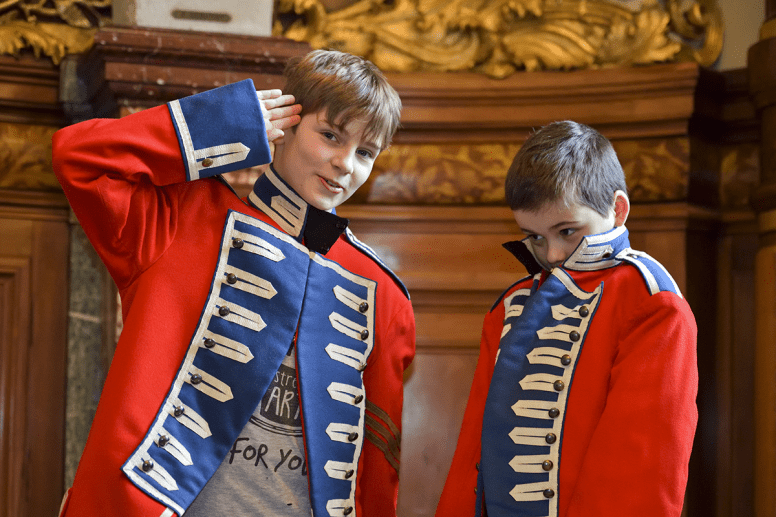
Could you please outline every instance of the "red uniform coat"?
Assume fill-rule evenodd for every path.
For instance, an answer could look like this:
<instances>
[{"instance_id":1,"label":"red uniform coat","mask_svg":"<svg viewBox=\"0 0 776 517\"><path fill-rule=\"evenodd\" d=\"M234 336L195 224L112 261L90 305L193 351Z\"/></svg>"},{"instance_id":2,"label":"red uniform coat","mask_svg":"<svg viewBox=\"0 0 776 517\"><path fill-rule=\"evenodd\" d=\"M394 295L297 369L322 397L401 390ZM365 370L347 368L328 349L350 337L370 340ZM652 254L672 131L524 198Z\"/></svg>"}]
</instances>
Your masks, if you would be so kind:
<instances>
[{"instance_id":1,"label":"red uniform coat","mask_svg":"<svg viewBox=\"0 0 776 517\"><path fill-rule=\"evenodd\" d=\"M247 204L212 175L269 162L270 153L253 82L244 81L116 120L91 120L60 130L54 137L54 169L83 228L117 284L122 300L124 326L63 515L92 517L99 515L157 516L182 513L220 463L237 434L248 421L297 332L297 360L311 499L315 515L395 515L397 488L403 373L414 356L414 318L406 290L387 268L345 228L347 221L309 206L272 171L259 178ZM315 241L318 254L303 245Z\"/></svg>"},{"instance_id":2,"label":"red uniform coat","mask_svg":"<svg viewBox=\"0 0 776 517\"><path fill-rule=\"evenodd\" d=\"M523 243L508 244L533 274L508 289L485 318L479 359L454 458L437 511L439 517L483 515L558 516L565 517L680 516L697 418L696 326L691 311L667 272L646 254L630 249L625 228L621 227L601 235L586 237L571 257L551 273L541 271Z\"/></svg>"}]
</instances>

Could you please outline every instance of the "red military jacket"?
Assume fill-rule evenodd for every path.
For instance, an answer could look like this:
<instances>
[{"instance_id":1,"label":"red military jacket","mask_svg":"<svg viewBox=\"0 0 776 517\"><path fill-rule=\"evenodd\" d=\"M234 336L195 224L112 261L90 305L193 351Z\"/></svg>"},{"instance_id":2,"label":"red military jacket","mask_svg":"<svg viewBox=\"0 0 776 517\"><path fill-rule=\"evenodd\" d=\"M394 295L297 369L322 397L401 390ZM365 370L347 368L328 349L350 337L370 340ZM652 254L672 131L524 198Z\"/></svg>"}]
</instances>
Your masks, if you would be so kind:
<instances>
[{"instance_id":1,"label":"red military jacket","mask_svg":"<svg viewBox=\"0 0 776 517\"><path fill-rule=\"evenodd\" d=\"M680 516L697 416L696 326L691 310L666 270L647 254L630 249L625 227L618 227L604 234L586 237L561 268L543 272L525 244L517 242L504 245L524 262L532 275L514 284L499 299L484 321L480 354L452 465L437 510L437 517L473 516L628 517Z\"/></svg>"},{"instance_id":2,"label":"red military jacket","mask_svg":"<svg viewBox=\"0 0 776 517\"><path fill-rule=\"evenodd\" d=\"M214 175L269 162L270 155L261 112L252 81L244 81L115 120L91 120L58 131L53 138L54 170L83 228L117 284L122 300L124 325L78 470L62 513L68 517L105 515L166 516L183 513L218 467L260 401L296 334L297 366L311 503L314 515L395 516L397 492L403 373L414 356L414 318L406 289L379 259L347 229L347 220L311 207L271 170L258 180L246 203Z\"/></svg>"}]
</instances>

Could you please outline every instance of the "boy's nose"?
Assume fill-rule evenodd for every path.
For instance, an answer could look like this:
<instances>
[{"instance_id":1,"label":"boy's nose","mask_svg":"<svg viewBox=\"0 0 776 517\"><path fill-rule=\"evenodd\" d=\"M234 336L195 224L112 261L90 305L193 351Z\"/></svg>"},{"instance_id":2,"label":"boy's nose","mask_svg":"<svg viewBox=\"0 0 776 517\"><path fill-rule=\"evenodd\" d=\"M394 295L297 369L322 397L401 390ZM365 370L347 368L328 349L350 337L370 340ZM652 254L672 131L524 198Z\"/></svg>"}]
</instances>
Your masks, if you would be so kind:
<instances>
[{"instance_id":1,"label":"boy's nose","mask_svg":"<svg viewBox=\"0 0 776 517\"><path fill-rule=\"evenodd\" d=\"M567 258L563 249L557 246L550 245L548 249L546 261L553 267L556 267L563 263L565 260Z\"/></svg>"},{"instance_id":2,"label":"boy's nose","mask_svg":"<svg viewBox=\"0 0 776 517\"><path fill-rule=\"evenodd\" d=\"M333 162L334 166L343 171L347 173L353 172L355 156L355 152L343 150L335 155Z\"/></svg>"}]
</instances>

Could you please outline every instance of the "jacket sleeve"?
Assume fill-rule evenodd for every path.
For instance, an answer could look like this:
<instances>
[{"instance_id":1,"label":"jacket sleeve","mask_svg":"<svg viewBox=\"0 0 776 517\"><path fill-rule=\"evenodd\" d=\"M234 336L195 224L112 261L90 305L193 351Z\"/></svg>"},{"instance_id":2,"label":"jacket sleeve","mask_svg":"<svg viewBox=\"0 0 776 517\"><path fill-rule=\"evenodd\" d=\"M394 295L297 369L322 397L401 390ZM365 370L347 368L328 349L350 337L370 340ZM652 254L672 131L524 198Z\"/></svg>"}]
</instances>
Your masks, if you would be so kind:
<instances>
[{"instance_id":1,"label":"jacket sleeve","mask_svg":"<svg viewBox=\"0 0 776 517\"><path fill-rule=\"evenodd\" d=\"M86 121L60 130L53 137L53 163L54 171L80 223L119 287L125 287L162 254L174 237L179 217L203 217L207 214L185 214L185 208L181 207L180 188L185 182L270 162L270 153L260 106L252 81L248 80L195 95L118 119L98 119Z\"/></svg>"},{"instance_id":2,"label":"jacket sleeve","mask_svg":"<svg viewBox=\"0 0 776 517\"><path fill-rule=\"evenodd\" d=\"M610 378L606 404L585 455L574 492L570 496L567 517L600 516L680 517L688 472L688 465L697 419L696 397L698 386L696 351L696 325L689 307L682 298L670 292L661 292L648 298L622 326Z\"/></svg>"},{"instance_id":3,"label":"jacket sleeve","mask_svg":"<svg viewBox=\"0 0 776 517\"><path fill-rule=\"evenodd\" d=\"M453 459L436 512L436 517L470 517L475 515L477 496L476 491L481 451L481 439L484 409L493 372L503 326L504 312L501 304L486 316L483 327L479 356Z\"/></svg>"}]
</instances>

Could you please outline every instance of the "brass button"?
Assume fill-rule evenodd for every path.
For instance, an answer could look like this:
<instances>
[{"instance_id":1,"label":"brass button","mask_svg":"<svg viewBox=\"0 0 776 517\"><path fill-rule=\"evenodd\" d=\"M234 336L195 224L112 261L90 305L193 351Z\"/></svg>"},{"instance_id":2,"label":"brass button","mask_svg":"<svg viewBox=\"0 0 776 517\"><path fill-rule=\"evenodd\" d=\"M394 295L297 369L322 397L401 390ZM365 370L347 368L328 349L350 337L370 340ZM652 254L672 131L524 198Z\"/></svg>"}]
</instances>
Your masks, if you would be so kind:
<instances>
[{"instance_id":1,"label":"brass button","mask_svg":"<svg viewBox=\"0 0 776 517\"><path fill-rule=\"evenodd\" d=\"M230 310L228 307L224 306L223 306L219 308L219 315L223 317L224 317L230 314Z\"/></svg>"},{"instance_id":2,"label":"brass button","mask_svg":"<svg viewBox=\"0 0 776 517\"><path fill-rule=\"evenodd\" d=\"M569 337L573 343L579 340L580 339L580 335L579 332L575 331L571 331L569 334Z\"/></svg>"},{"instance_id":3,"label":"brass button","mask_svg":"<svg viewBox=\"0 0 776 517\"><path fill-rule=\"evenodd\" d=\"M607 259L611 257L612 255L612 253L610 252L605 252L602 256L602 258Z\"/></svg>"},{"instance_id":4,"label":"brass button","mask_svg":"<svg viewBox=\"0 0 776 517\"><path fill-rule=\"evenodd\" d=\"M170 440L168 436L166 435L161 435L159 438L157 443L159 447L164 447Z\"/></svg>"},{"instance_id":5,"label":"brass button","mask_svg":"<svg viewBox=\"0 0 776 517\"><path fill-rule=\"evenodd\" d=\"M545 489L543 492L544 497L548 499L553 498L555 494L554 490L550 489Z\"/></svg>"},{"instance_id":6,"label":"brass button","mask_svg":"<svg viewBox=\"0 0 776 517\"><path fill-rule=\"evenodd\" d=\"M244 242L242 239L238 238L234 238L232 243L233 247L239 249L243 247L244 243Z\"/></svg>"},{"instance_id":7,"label":"brass button","mask_svg":"<svg viewBox=\"0 0 776 517\"><path fill-rule=\"evenodd\" d=\"M369 331L365 329L360 332L360 336L361 340L366 340L369 336Z\"/></svg>"},{"instance_id":8,"label":"brass button","mask_svg":"<svg viewBox=\"0 0 776 517\"><path fill-rule=\"evenodd\" d=\"M571 363L571 357L569 354L565 354L561 357L560 361L562 365L567 366Z\"/></svg>"},{"instance_id":9,"label":"brass button","mask_svg":"<svg viewBox=\"0 0 776 517\"><path fill-rule=\"evenodd\" d=\"M545 437L545 439L546 443L551 444L555 443L557 439L556 435L553 433L548 433Z\"/></svg>"},{"instance_id":10,"label":"brass button","mask_svg":"<svg viewBox=\"0 0 776 517\"><path fill-rule=\"evenodd\" d=\"M362 313L366 313L369 308L369 304L366 302L361 302L359 306L359 311Z\"/></svg>"},{"instance_id":11,"label":"brass button","mask_svg":"<svg viewBox=\"0 0 776 517\"><path fill-rule=\"evenodd\" d=\"M206 158L201 162L203 167L209 167L213 165L213 160L210 158Z\"/></svg>"},{"instance_id":12,"label":"brass button","mask_svg":"<svg viewBox=\"0 0 776 517\"><path fill-rule=\"evenodd\" d=\"M215 346L216 342L211 338L207 338L204 342L206 348L212 348Z\"/></svg>"},{"instance_id":13,"label":"brass button","mask_svg":"<svg viewBox=\"0 0 776 517\"><path fill-rule=\"evenodd\" d=\"M175 417L179 417L183 415L185 411L185 409L181 406L175 406L174 409L173 413Z\"/></svg>"},{"instance_id":14,"label":"brass button","mask_svg":"<svg viewBox=\"0 0 776 517\"><path fill-rule=\"evenodd\" d=\"M343 511L343 515L348 515L353 512L353 507L346 507Z\"/></svg>"},{"instance_id":15,"label":"brass button","mask_svg":"<svg viewBox=\"0 0 776 517\"><path fill-rule=\"evenodd\" d=\"M565 387L565 383L561 380L556 380L553 384L554 389L559 392L564 390Z\"/></svg>"},{"instance_id":16,"label":"brass button","mask_svg":"<svg viewBox=\"0 0 776 517\"><path fill-rule=\"evenodd\" d=\"M354 399L354 403L357 404L361 403L363 400L363 395L359 394Z\"/></svg>"},{"instance_id":17,"label":"brass button","mask_svg":"<svg viewBox=\"0 0 776 517\"><path fill-rule=\"evenodd\" d=\"M366 363L360 363L358 369L361 373L362 372L366 369L367 365Z\"/></svg>"},{"instance_id":18,"label":"brass button","mask_svg":"<svg viewBox=\"0 0 776 517\"><path fill-rule=\"evenodd\" d=\"M194 384L198 384L202 382L202 376L199 374L193 374L191 377L191 383Z\"/></svg>"},{"instance_id":19,"label":"brass button","mask_svg":"<svg viewBox=\"0 0 776 517\"><path fill-rule=\"evenodd\" d=\"M354 474L354 470L348 470L345 474L345 479L347 479L351 478Z\"/></svg>"},{"instance_id":20,"label":"brass button","mask_svg":"<svg viewBox=\"0 0 776 517\"><path fill-rule=\"evenodd\" d=\"M560 412L558 408L551 408L548 412L549 416L552 418L556 418L559 416Z\"/></svg>"},{"instance_id":21,"label":"brass button","mask_svg":"<svg viewBox=\"0 0 776 517\"><path fill-rule=\"evenodd\" d=\"M578 312L581 317L587 317L589 314L589 308L586 306L581 306Z\"/></svg>"},{"instance_id":22,"label":"brass button","mask_svg":"<svg viewBox=\"0 0 776 517\"><path fill-rule=\"evenodd\" d=\"M235 274L231 273L229 273L226 278L228 283L231 284L235 284L237 280L237 278Z\"/></svg>"},{"instance_id":23,"label":"brass button","mask_svg":"<svg viewBox=\"0 0 776 517\"><path fill-rule=\"evenodd\" d=\"M142 469L144 472L148 472L153 469L154 465L153 461L149 459L142 462Z\"/></svg>"},{"instance_id":24,"label":"brass button","mask_svg":"<svg viewBox=\"0 0 776 517\"><path fill-rule=\"evenodd\" d=\"M546 460L542 462L542 469L545 471L551 471L553 467L553 462L549 460Z\"/></svg>"},{"instance_id":25,"label":"brass button","mask_svg":"<svg viewBox=\"0 0 776 517\"><path fill-rule=\"evenodd\" d=\"M352 442L357 440L359 435L355 432L351 432L347 437L348 441Z\"/></svg>"}]
</instances>

